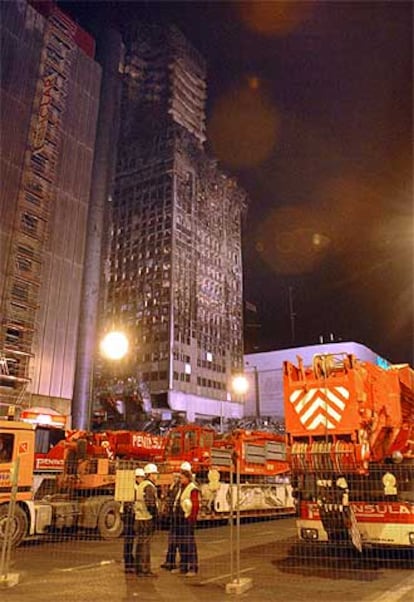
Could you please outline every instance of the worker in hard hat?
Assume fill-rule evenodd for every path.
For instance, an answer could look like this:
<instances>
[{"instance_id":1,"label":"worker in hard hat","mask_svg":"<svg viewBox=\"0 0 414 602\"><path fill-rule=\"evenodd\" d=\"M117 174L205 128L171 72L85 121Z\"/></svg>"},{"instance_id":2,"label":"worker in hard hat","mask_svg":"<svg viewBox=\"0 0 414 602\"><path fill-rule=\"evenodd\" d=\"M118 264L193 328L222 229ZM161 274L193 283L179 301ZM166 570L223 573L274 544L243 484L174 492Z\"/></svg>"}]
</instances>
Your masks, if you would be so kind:
<instances>
[{"instance_id":1,"label":"worker in hard hat","mask_svg":"<svg viewBox=\"0 0 414 602\"><path fill-rule=\"evenodd\" d=\"M180 473L180 487L174 500L172 512L172 523L174 531L174 536L178 544L180 556L180 567L171 571L173 573L181 573L188 577L192 577L196 575L198 571L198 558L194 532L199 508L199 490L193 479L192 471L181 468Z\"/></svg>"},{"instance_id":2,"label":"worker in hard hat","mask_svg":"<svg viewBox=\"0 0 414 602\"><path fill-rule=\"evenodd\" d=\"M135 518L134 501L123 503L123 519L124 527L123 531L124 541L123 553L124 561L124 573L131 574L135 573L135 563L133 551L135 532L134 528L135 526ZM134 496L139 485L145 478L145 474L143 468L135 468L135 481Z\"/></svg>"},{"instance_id":3,"label":"worker in hard hat","mask_svg":"<svg viewBox=\"0 0 414 602\"><path fill-rule=\"evenodd\" d=\"M134 508L135 514L135 532L136 536L135 555L135 568L138 576L147 577L158 577L151 569L151 560L150 553L151 543L155 530L158 517L158 501L156 484L158 475L158 470L155 464L149 463L144 468L144 478L140 484L136 487Z\"/></svg>"},{"instance_id":4,"label":"worker in hard hat","mask_svg":"<svg viewBox=\"0 0 414 602\"><path fill-rule=\"evenodd\" d=\"M181 464L180 469L182 471L187 471L191 473L192 473L192 467L190 463L191 462L185 461Z\"/></svg>"},{"instance_id":5,"label":"worker in hard hat","mask_svg":"<svg viewBox=\"0 0 414 602\"><path fill-rule=\"evenodd\" d=\"M176 536L176 530L173 519L173 507L174 501L181 488L180 472L175 472L167 494L166 507L166 514L168 517L169 522L168 545L166 557L164 562L161 566L161 568L171 571L177 568L177 553L179 552L178 543ZM190 462L186 461L180 465L180 470L186 470L191 473L192 469Z\"/></svg>"}]
</instances>

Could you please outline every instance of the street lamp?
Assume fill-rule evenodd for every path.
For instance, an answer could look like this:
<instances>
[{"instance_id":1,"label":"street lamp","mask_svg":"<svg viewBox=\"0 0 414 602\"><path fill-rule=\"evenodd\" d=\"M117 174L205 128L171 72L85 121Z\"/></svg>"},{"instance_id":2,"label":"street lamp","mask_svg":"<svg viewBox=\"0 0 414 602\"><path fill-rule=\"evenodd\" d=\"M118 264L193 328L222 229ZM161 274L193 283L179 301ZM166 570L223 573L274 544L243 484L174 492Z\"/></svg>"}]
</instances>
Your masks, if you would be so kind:
<instances>
[{"instance_id":1,"label":"street lamp","mask_svg":"<svg viewBox=\"0 0 414 602\"><path fill-rule=\"evenodd\" d=\"M244 374L241 374L234 376L232 382L232 387L235 393L239 395L242 395L246 394L249 388L249 384L248 380Z\"/></svg>"},{"instance_id":2,"label":"street lamp","mask_svg":"<svg viewBox=\"0 0 414 602\"><path fill-rule=\"evenodd\" d=\"M240 578L240 516L241 494L240 467L240 457L239 453L235 453L233 457L230 472L230 500L231 504L230 517L230 564L231 582L226 585L226 593L242 593L252 587L252 578ZM236 374L232 380L232 389L238 395L245 395L249 388L249 382L247 378L244 374ZM236 571L234 571L234 559L233 550L234 546L233 539L233 517L234 507L236 511L236 540L235 544L236 558ZM236 504L234 505L233 471L235 467L236 473Z\"/></svg>"},{"instance_id":3,"label":"street lamp","mask_svg":"<svg viewBox=\"0 0 414 602\"><path fill-rule=\"evenodd\" d=\"M241 396L245 394L249 387L249 383L246 377L242 374L238 374L232 377L230 385L230 390L237 395ZM223 404L223 400L221 400L220 405L220 432L223 433L224 431L224 425ZM230 391L228 391L227 396L227 400L231 400L232 398Z\"/></svg>"},{"instance_id":4,"label":"street lamp","mask_svg":"<svg viewBox=\"0 0 414 602\"><path fill-rule=\"evenodd\" d=\"M108 359L113 360L120 360L127 354L129 345L128 340L125 334L119 331L112 331L107 333L103 339L100 344L100 350L102 355Z\"/></svg>"},{"instance_id":5,"label":"street lamp","mask_svg":"<svg viewBox=\"0 0 414 602\"><path fill-rule=\"evenodd\" d=\"M123 359L128 352L129 346L129 342L127 336L121 331L110 331L104 336L99 345L101 354L109 363L118 362ZM111 369L108 364L108 373L106 377L109 383L117 372L117 369ZM125 409L119 410L118 406L118 402L116 402L117 409L121 413L125 414Z\"/></svg>"}]
</instances>

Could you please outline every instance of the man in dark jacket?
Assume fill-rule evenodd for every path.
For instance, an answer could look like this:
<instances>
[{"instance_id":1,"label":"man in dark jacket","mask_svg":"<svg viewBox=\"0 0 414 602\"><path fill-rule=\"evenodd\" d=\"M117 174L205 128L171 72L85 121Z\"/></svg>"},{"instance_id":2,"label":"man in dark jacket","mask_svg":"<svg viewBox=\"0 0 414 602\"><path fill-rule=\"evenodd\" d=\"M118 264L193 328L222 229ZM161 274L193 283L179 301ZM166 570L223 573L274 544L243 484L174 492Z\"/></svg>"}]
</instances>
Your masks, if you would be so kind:
<instances>
[{"instance_id":1,"label":"man in dark jacket","mask_svg":"<svg viewBox=\"0 0 414 602\"><path fill-rule=\"evenodd\" d=\"M158 474L158 470L155 464L150 463L144 467L145 479L140 483L136 489L134 509L135 513L135 530L136 536L135 557L136 571L138 576L149 577L158 577L151 570L150 545L155 531L158 515L158 502L156 484Z\"/></svg>"},{"instance_id":2,"label":"man in dark jacket","mask_svg":"<svg viewBox=\"0 0 414 602\"><path fill-rule=\"evenodd\" d=\"M193 480L191 471L181 470L180 475L181 486L174 500L172 514L173 527L180 554L180 568L171 570L171 572L185 574L186 577L192 577L196 575L198 571L198 556L194 533L199 509L199 490Z\"/></svg>"},{"instance_id":3,"label":"man in dark jacket","mask_svg":"<svg viewBox=\"0 0 414 602\"><path fill-rule=\"evenodd\" d=\"M173 473L173 480L169 488L167 496L167 504L166 511L169 522L168 547L165 561L160 567L171 571L177 568L177 564L176 560L179 550L175 526L173 518L173 507L175 499L181 488L181 482L180 473ZM192 469L190 462L185 461L180 465L180 470L185 470L191 473Z\"/></svg>"},{"instance_id":4,"label":"man in dark jacket","mask_svg":"<svg viewBox=\"0 0 414 602\"><path fill-rule=\"evenodd\" d=\"M177 568L176 559L178 548L178 544L176 540L175 531L173 524L172 516L173 504L176 496L181 487L180 477L179 473L173 473L173 480L169 487L166 500L166 513L169 522L168 545L166 557L164 562L160 567L170 571Z\"/></svg>"}]
</instances>

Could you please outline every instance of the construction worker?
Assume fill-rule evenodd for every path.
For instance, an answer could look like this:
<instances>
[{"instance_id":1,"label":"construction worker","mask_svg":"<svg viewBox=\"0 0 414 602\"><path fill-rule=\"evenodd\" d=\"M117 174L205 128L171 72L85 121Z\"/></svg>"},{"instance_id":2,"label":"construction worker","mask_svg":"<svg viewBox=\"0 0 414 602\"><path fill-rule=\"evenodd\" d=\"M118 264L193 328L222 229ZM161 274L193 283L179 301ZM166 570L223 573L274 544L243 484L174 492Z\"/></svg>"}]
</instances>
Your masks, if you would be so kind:
<instances>
[{"instance_id":1,"label":"construction worker","mask_svg":"<svg viewBox=\"0 0 414 602\"><path fill-rule=\"evenodd\" d=\"M180 487L174 500L172 514L174 533L178 546L180 554L180 568L170 570L173 573L179 573L189 577L194 577L198 571L198 559L197 550L194 533L199 507L199 492L198 488L194 482L191 471L181 469L180 474Z\"/></svg>"},{"instance_id":2,"label":"construction worker","mask_svg":"<svg viewBox=\"0 0 414 602\"><path fill-rule=\"evenodd\" d=\"M158 470L155 464L149 463L144 468L145 477L141 483L136 487L134 508L135 514L135 525L134 525L136 537L135 554L135 562L136 572L138 576L147 577L157 577L157 575L151 571L151 566L150 549L158 518L158 502L156 485L158 474Z\"/></svg>"},{"instance_id":3,"label":"construction worker","mask_svg":"<svg viewBox=\"0 0 414 602\"><path fill-rule=\"evenodd\" d=\"M123 518L124 528L123 532L124 538L124 546L123 550L124 558L124 569L125 573L135 573L135 565L133 552L135 531L134 532L135 518L134 502L126 502L123 507ZM143 468L137 468L135 471L135 495L139 485L145 478L145 474Z\"/></svg>"},{"instance_id":4,"label":"construction worker","mask_svg":"<svg viewBox=\"0 0 414 602\"><path fill-rule=\"evenodd\" d=\"M176 556L179 549L176 534L176 527L174 523L173 510L174 501L181 488L181 484L180 473L173 473L173 480L169 488L167 496L167 513L169 521L168 547L165 561L160 567L171 571L177 568ZM180 465L180 470L185 470L191 473L192 469L190 462L185 461Z\"/></svg>"}]
</instances>

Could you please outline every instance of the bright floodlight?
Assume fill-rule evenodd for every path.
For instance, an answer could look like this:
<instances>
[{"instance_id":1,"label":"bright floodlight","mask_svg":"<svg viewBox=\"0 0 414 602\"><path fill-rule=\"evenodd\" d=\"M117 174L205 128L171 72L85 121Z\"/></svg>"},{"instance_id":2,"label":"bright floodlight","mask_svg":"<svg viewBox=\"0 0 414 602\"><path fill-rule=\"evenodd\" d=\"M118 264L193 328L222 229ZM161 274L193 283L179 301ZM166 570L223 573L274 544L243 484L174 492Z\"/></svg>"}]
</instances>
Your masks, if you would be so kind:
<instances>
[{"instance_id":1,"label":"bright floodlight","mask_svg":"<svg viewBox=\"0 0 414 602\"><path fill-rule=\"evenodd\" d=\"M128 341L124 333L115 331L107 334L102 341L100 345L100 349L102 354L107 358L113 360L118 360L124 357L128 350Z\"/></svg>"},{"instance_id":2,"label":"bright floodlight","mask_svg":"<svg viewBox=\"0 0 414 602\"><path fill-rule=\"evenodd\" d=\"M249 387L249 384L247 378L243 375L238 375L233 378L232 382L232 386L235 393L242 395L246 393Z\"/></svg>"}]
</instances>

